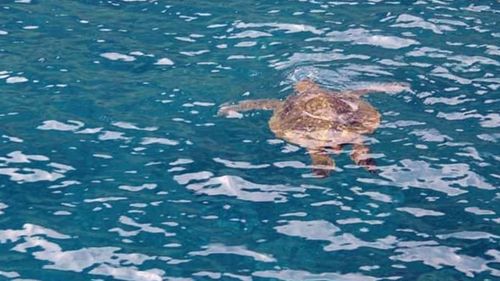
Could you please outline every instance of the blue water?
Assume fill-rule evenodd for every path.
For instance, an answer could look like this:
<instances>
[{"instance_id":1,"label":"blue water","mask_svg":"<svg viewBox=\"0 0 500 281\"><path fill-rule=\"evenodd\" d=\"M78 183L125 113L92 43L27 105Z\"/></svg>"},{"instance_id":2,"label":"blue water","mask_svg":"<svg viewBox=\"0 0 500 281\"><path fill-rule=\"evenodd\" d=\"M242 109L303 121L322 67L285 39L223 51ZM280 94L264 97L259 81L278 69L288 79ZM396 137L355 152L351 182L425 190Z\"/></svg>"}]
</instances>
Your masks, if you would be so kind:
<instances>
[{"instance_id":1,"label":"blue water","mask_svg":"<svg viewBox=\"0 0 500 281\"><path fill-rule=\"evenodd\" d=\"M267 1L43 0L8 0L0 2L0 280L420 280L500 280L500 160L499 29L500 4L496 1L421 0L417 1ZM372 95L365 98L382 113L382 125L368 141L381 173L373 175L351 163L348 148L336 158L337 170L325 180L311 177L310 160L306 150L276 138L267 125L271 112L246 112L242 118L223 118L215 115L220 104L254 98L283 98L292 93L292 83L308 76L327 88L341 90L379 82L408 82L413 90L394 95Z\"/></svg>"}]
</instances>

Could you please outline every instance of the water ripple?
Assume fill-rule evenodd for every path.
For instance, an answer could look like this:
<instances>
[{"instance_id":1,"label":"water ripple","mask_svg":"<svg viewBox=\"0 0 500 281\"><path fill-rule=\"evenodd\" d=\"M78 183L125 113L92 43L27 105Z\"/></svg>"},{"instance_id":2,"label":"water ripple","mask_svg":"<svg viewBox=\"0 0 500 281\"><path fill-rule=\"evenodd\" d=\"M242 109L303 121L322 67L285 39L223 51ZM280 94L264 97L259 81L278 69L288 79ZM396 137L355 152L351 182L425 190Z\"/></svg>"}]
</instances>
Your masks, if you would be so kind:
<instances>
[{"instance_id":1,"label":"water ripple","mask_svg":"<svg viewBox=\"0 0 500 281\"><path fill-rule=\"evenodd\" d=\"M96 1L2 0L0 23L0 206L0 279L23 280L286 280L495 280L499 278L500 179L498 150L500 119L498 108L500 37L497 20L500 9L495 1L264 1L244 2L125 0ZM363 97L379 110L383 121L375 133L365 139L381 172L373 175L353 164L349 156L353 148L347 145L342 152L330 150L337 167L327 179L311 177L311 158L305 149L275 137L267 124L272 112L244 112L224 119L216 115L220 104L248 99L283 99L292 93L295 82L308 78L331 90L352 89L383 82L406 82L412 91L396 94L367 95Z\"/></svg>"}]
</instances>

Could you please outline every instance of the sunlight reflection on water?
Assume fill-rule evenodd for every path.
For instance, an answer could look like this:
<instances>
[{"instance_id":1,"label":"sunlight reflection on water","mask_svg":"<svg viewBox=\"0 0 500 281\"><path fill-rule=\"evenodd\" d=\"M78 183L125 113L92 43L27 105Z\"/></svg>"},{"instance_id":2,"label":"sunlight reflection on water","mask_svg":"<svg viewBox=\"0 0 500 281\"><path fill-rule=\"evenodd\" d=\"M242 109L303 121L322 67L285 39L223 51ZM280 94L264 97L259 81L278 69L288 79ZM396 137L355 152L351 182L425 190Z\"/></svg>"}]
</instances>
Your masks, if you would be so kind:
<instances>
[{"instance_id":1,"label":"sunlight reflection on water","mask_svg":"<svg viewBox=\"0 0 500 281\"><path fill-rule=\"evenodd\" d=\"M0 86L0 221L1 278L12 280L103 280L409 280L493 280L500 277L500 221L498 153L500 118L498 108L500 33L496 20L499 6L491 1L365 1L281 1L233 2L130 0L95 1L11 0L0 3ZM334 157L338 166L328 179L311 177L311 160L303 148L276 138L268 128L269 112L248 112L225 118L216 115L220 104L248 99L283 98L292 93L293 84L307 77L332 90L352 89L376 83L407 82L413 90L393 95L370 95L365 98L382 113L382 125L367 139L381 172L375 176L352 164L349 147Z\"/></svg>"}]
</instances>

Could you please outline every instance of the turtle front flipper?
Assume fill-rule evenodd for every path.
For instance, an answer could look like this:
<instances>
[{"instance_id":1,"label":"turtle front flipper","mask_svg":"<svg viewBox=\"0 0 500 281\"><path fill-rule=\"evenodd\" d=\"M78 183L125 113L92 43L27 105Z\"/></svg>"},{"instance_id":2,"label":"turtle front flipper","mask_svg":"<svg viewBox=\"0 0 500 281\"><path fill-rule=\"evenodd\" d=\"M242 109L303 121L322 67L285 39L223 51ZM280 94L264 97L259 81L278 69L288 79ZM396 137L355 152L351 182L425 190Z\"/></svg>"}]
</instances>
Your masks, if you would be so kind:
<instances>
[{"instance_id":1,"label":"turtle front flipper","mask_svg":"<svg viewBox=\"0 0 500 281\"><path fill-rule=\"evenodd\" d=\"M239 103L230 105L231 104L224 104L219 108L218 115L221 116L227 116L231 113L238 112L242 112L254 110L274 110L278 108L282 103L282 101L274 99L259 99L255 100L250 100L240 101Z\"/></svg>"},{"instance_id":2,"label":"turtle front flipper","mask_svg":"<svg viewBox=\"0 0 500 281\"><path fill-rule=\"evenodd\" d=\"M395 94L404 91L411 91L410 85L406 83L380 83L378 84L373 84L367 85L361 88L347 91L343 92L342 93L350 95L360 96L365 95L371 93L382 93Z\"/></svg>"},{"instance_id":3,"label":"turtle front flipper","mask_svg":"<svg viewBox=\"0 0 500 281\"><path fill-rule=\"evenodd\" d=\"M335 163L333 159L327 154L327 152L322 149L308 149L308 152L312 160L313 170L313 174L319 177L325 177L329 176L330 172L335 169Z\"/></svg>"},{"instance_id":4,"label":"turtle front flipper","mask_svg":"<svg viewBox=\"0 0 500 281\"><path fill-rule=\"evenodd\" d=\"M375 160L370 157L369 154L370 152L368 147L361 143L354 143L351 155L352 160L358 165L364 168L370 172L371 173L376 173L377 171Z\"/></svg>"}]
</instances>

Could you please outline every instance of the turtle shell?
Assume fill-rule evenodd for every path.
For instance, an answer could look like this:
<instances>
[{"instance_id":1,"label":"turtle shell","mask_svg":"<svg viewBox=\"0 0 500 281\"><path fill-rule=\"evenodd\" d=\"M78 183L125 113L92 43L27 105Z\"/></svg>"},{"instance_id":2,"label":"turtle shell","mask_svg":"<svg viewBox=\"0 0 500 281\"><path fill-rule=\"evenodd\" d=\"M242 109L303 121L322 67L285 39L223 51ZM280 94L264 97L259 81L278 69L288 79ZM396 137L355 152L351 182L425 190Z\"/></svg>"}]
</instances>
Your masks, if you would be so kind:
<instances>
[{"instance_id":1,"label":"turtle shell","mask_svg":"<svg viewBox=\"0 0 500 281\"><path fill-rule=\"evenodd\" d=\"M333 146L341 144L358 142L361 134L370 134L379 126L380 120L380 115L376 109L357 95L329 91L321 89L318 87L310 87L309 89L297 91L295 95L289 96L275 112L269 122L271 130L279 137L291 142L309 148L328 146Z\"/></svg>"}]
</instances>

